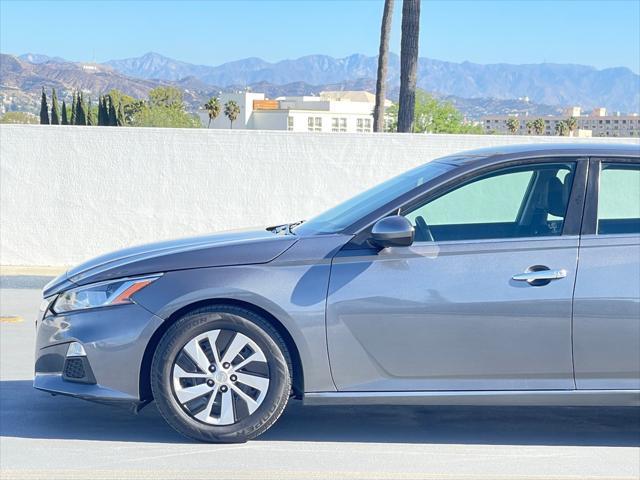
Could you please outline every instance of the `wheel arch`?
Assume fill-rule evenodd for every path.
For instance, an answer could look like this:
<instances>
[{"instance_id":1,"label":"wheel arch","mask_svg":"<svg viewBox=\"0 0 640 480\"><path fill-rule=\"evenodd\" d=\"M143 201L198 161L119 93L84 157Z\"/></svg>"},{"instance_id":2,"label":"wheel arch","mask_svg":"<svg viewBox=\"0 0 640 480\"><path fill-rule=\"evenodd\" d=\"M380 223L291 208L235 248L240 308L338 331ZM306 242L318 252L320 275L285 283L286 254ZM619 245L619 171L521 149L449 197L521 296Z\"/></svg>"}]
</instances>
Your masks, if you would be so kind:
<instances>
[{"instance_id":1,"label":"wheel arch","mask_svg":"<svg viewBox=\"0 0 640 480\"><path fill-rule=\"evenodd\" d=\"M284 341L292 361L292 389L296 398L302 398L304 391L304 375L301 358L298 348L289 331L275 315L261 307L245 301L229 298L212 298L191 303L175 311L158 327L151 337L145 348L141 364L139 379L139 394L141 400L146 402L153 400L150 377L152 360L158 345L166 332L171 326L186 314L197 309L209 306L228 305L246 309L261 316L276 329Z\"/></svg>"}]
</instances>

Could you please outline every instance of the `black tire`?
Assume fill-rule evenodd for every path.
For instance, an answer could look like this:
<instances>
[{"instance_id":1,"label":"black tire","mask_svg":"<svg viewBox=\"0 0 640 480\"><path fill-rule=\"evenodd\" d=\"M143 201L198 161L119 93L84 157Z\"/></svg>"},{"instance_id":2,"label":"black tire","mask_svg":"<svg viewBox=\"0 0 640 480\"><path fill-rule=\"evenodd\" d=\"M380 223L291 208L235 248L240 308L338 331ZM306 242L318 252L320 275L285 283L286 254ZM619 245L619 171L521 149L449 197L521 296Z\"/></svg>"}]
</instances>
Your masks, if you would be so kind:
<instances>
[{"instance_id":1,"label":"black tire","mask_svg":"<svg viewBox=\"0 0 640 480\"><path fill-rule=\"evenodd\" d=\"M169 328L162 338L154 354L151 369L151 386L153 395L162 417L177 431L187 437L204 442L229 443L241 443L258 436L271 427L284 411L291 393L291 360L284 341L273 326L258 314L246 309L229 305L215 305L201 308L188 313ZM269 385L263 401L252 414L230 425L213 425L202 422L190 415L177 399L173 389L172 372L175 360L186 344L197 335L215 329L222 329L238 332L248 337L260 347L267 360L269 375Z\"/></svg>"}]
</instances>

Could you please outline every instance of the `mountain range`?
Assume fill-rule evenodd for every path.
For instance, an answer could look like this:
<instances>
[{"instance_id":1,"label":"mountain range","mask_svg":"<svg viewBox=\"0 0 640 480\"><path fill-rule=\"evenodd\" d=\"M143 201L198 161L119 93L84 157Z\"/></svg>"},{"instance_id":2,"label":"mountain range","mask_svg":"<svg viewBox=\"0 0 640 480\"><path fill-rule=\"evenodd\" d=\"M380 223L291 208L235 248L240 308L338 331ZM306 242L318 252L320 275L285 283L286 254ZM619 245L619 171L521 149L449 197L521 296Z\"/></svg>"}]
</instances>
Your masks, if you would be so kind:
<instances>
[{"instance_id":1,"label":"mountain range","mask_svg":"<svg viewBox=\"0 0 640 480\"><path fill-rule=\"evenodd\" d=\"M532 102L551 105L580 105L586 108L601 106L626 112L640 110L640 76L623 67L599 70L593 67L581 65L547 63L523 65L499 64L482 65L469 62L457 63L423 58L419 58L417 87L446 96L450 95L463 98L484 98L509 99L528 97ZM140 57L109 61L105 63L124 74L140 78L168 80L176 80L191 76L211 85L247 85L259 82L267 82L278 85L296 82L318 85L345 82L376 78L377 57L356 54L343 58L336 58L324 55L314 55L271 63L258 58L249 58L214 66L196 65L174 60L156 53L150 52ZM387 80L391 87L399 86L400 62L397 55L390 53Z\"/></svg>"},{"instance_id":2,"label":"mountain range","mask_svg":"<svg viewBox=\"0 0 640 480\"><path fill-rule=\"evenodd\" d=\"M61 58L32 53L15 56L0 53L0 93L11 97L16 105L32 111L37 110L39 90L43 86L69 92L74 89L83 89L96 95L115 88L136 97L145 97L152 88L163 85L173 85L183 90L188 107L195 111L210 95L247 88L264 93L271 98L283 95L310 95L325 90L374 90L378 57L357 54L342 58L314 55L271 63L258 58L248 58L215 66L197 65L180 61L151 52L140 57L108 61L101 64L69 62ZM419 58L418 86L452 102L469 117L478 118L483 115L522 112L538 115L557 113L562 106L579 105L586 109L598 106L625 112L640 111L640 76L625 68L596 69L588 66L564 64L513 65L509 64L480 65L468 62L458 63ZM388 72L388 98L397 99L399 82L399 57L391 53Z\"/></svg>"}]
</instances>

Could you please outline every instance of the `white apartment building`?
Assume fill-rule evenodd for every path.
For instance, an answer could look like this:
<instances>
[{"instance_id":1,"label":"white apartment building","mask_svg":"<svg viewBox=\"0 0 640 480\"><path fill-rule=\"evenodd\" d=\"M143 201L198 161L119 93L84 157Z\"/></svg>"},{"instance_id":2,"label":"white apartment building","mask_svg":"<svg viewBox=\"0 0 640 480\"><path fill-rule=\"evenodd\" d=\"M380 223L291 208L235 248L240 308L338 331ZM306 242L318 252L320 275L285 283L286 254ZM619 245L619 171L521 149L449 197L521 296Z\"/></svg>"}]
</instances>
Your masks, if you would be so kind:
<instances>
[{"instance_id":1,"label":"white apartment building","mask_svg":"<svg viewBox=\"0 0 640 480\"><path fill-rule=\"evenodd\" d=\"M582 114L580 107L568 107L562 115L537 117L525 115L496 115L483 117L481 123L486 133L511 134L506 123L511 118L516 118L519 122L518 134L522 135L533 134L527 126L527 122L531 122L541 117L545 123L544 135L556 135L556 124L572 116L577 119L577 130L572 134L576 136L589 137L593 136L606 137L640 137L640 116L636 113L624 115L618 113L608 116L605 108L596 108L588 114Z\"/></svg>"},{"instance_id":2,"label":"white apartment building","mask_svg":"<svg viewBox=\"0 0 640 480\"><path fill-rule=\"evenodd\" d=\"M230 121L224 114L224 104L233 99L240 107L240 115L233 125L233 129L280 130L299 132L340 132L363 133L373 131L373 111L375 103L375 96L369 92L361 91L322 91L319 96L287 96L274 99L266 99L263 93L244 92L236 93L222 93L219 98L221 106L221 112L218 118L211 122L211 128L231 128ZM206 126L209 118L203 111L203 122ZM388 107L393 104L387 100L384 105Z\"/></svg>"}]
</instances>

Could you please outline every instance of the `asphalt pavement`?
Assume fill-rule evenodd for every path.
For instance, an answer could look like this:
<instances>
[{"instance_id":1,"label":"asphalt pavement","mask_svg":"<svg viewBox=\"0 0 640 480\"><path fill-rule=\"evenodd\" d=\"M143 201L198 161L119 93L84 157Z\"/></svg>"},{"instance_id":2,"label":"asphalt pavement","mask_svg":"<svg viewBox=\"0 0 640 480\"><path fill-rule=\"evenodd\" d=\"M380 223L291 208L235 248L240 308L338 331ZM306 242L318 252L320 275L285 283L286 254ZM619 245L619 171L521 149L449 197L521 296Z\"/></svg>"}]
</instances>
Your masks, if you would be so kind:
<instances>
[{"instance_id":1,"label":"asphalt pavement","mask_svg":"<svg viewBox=\"0 0 640 480\"><path fill-rule=\"evenodd\" d=\"M153 403L137 415L121 409L39 392L32 388L34 333L34 318L41 299L39 289L44 280L37 277L0 279L0 308L2 317L19 317L0 323L0 478L5 479L230 479L504 479L640 479L640 408L410 407L312 407L293 401L273 428L257 439L242 445L213 445L198 443L183 438L164 423Z\"/></svg>"}]
</instances>

